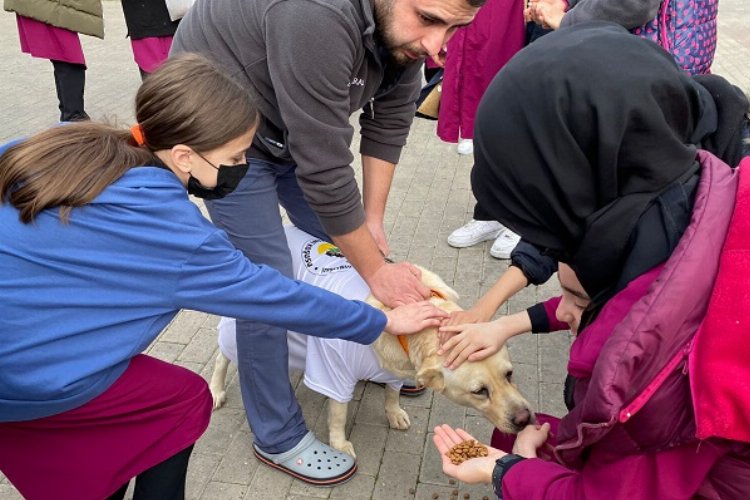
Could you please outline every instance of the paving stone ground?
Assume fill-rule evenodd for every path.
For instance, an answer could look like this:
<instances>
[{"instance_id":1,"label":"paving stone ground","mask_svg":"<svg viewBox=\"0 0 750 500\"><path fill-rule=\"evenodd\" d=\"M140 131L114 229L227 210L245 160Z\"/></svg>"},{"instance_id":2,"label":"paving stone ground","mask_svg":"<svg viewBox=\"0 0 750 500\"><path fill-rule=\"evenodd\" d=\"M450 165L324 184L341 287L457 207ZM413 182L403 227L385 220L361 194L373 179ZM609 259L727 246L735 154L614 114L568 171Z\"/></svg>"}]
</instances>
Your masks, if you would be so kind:
<instances>
[{"instance_id":1,"label":"paving stone ground","mask_svg":"<svg viewBox=\"0 0 750 500\"><path fill-rule=\"evenodd\" d=\"M463 427L485 441L489 438L492 426L475 412L457 406L430 392L413 399L401 398L413 424L407 432L389 430L383 411L383 389L371 384L360 384L350 408L348 430L358 452L359 472L349 483L333 488L313 488L260 464L251 453L252 436L245 419L234 367L230 369L227 406L214 413L209 429L197 444L188 473L187 498L196 500L355 499L395 500L414 499L449 498L453 488L476 499L493 495L487 486L452 484L441 472L439 459L431 444L431 429L441 422ZM491 242L458 251L445 243L449 233L472 217L473 200L468 182L472 158L459 156L452 145L442 143L435 137L434 122L416 120L396 175L387 210L386 225L394 258L418 263L437 272L462 295L461 304L468 308L508 266L488 256ZM2 62L0 104L0 142L56 124L58 113L51 64L20 53L13 14L1 13L0 18L0 58ZM127 125L133 122L132 103L140 78L132 57L119 1L104 0L106 40L82 37L87 62L86 109L92 117ZM510 349L519 386L536 410L558 415L565 413L561 398L569 336L565 334L542 336L522 336L511 341ZM189 368L209 378L216 353L216 317L193 311L182 311L148 350L151 355ZM750 7L745 0L721 0L719 18L719 44L714 70L750 92ZM303 386L297 376L293 381L308 424L322 439L327 439L325 399ZM541 287L529 287L510 300L501 313L515 312L560 292L555 280ZM0 474L0 500L22 498Z\"/></svg>"}]
</instances>

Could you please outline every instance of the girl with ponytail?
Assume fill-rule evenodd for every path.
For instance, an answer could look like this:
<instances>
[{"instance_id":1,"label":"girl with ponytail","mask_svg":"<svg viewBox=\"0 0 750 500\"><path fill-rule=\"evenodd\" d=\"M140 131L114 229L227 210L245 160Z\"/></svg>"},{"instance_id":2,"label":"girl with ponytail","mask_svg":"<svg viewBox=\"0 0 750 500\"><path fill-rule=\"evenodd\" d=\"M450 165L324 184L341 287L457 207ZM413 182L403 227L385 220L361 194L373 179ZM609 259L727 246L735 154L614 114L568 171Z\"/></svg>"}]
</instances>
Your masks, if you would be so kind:
<instances>
[{"instance_id":1,"label":"girl with ponytail","mask_svg":"<svg viewBox=\"0 0 750 500\"><path fill-rule=\"evenodd\" d=\"M130 479L136 477L133 499L184 499L185 476L192 447L208 426L212 399L204 379L189 370L141 354L183 308L257 321L318 336L344 338L369 345L384 329L397 335L436 325L444 314L423 302L383 313L369 306L287 278L271 268L255 265L232 246L226 234L212 225L189 199L186 192L205 198L219 198L232 191L248 169L244 154L252 142L258 114L251 98L244 89L203 57L187 54L168 61L144 81L136 96L137 124L129 131L91 121L61 125L0 149L0 356L0 469L26 499L84 499L123 498Z\"/></svg>"}]
</instances>

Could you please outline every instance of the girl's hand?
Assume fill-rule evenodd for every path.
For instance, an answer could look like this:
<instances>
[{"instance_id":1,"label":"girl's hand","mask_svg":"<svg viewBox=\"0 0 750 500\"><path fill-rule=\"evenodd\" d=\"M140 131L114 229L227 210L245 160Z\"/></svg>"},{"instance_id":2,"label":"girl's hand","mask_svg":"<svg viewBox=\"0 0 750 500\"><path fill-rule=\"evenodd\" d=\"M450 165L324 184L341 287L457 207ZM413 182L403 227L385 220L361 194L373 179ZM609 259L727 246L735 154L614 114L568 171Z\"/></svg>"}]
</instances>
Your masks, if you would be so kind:
<instances>
[{"instance_id":1,"label":"girl's hand","mask_svg":"<svg viewBox=\"0 0 750 500\"><path fill-rule=\"evenodd\" d=\"M436 307L428 301L421 301L397 307L385 313L387 320L385 331L394 335L405 335L419 332L427 328L432 327L439 326L441 322L448 317L448 313Z\"/></svg>"},{"instance_id":2,"label":"girl's hand","mask_svg":"<svg viewBox=\"0 0 750 500\"><path fill-rule=\"evenodd\" d=\"M536 0L529 3L528 14L529 18L546 29L551 29L555 30L559 29L563 17L566 11L567 5L564 0Z\"/></svg>"},{"instance_id":3,"label":"girl's hand","mask_svg":"<svg viewBox=\"0 0 750 500\"><path fill-rule=\"evenodd\" d=\"M469 459L458 465L454 465L446 453L454 446L466 440L474 439L471 435L461 429L454 429L445 424L434 428L433 442L441 457L444 473L454 478L467 483L491 483L492 473L495 466L495 461L507 453L488 446L488 456Z\"/></svg>"},{"instance_id":4,"label":"girl's hand","mask_svg":"<svg viewBox=\"0 0 750 500\"><path fill-rule=\"evenodd\" d=\"M456 334L447 340L438 350L438 355L446 354L444 366L454 369L466 360L474 361L484 359L499 351L505 343L508 338L496 322L489 323L465 324L453 326L441 326L439 332Z\"/></svg>"},{"instance_id":5,"label":"girl's hand","mask_svg":"<svg viewBox=\"0 0 750 500\"><path fill-rule=\"evenodd\" d=\"M439 356L446 353L445 366L455 370L464 360L475 361L484 359L499 351L509 338L531 330L531 320L526 310L507 316L503 316L489 323L466 324L453 326L441 326L438 332L447 332L455 335L444 342L438 349Z\"/></svg>"},{"instance_id":6,"label":"girl's hand","mask_svg":"<svg viewBox=\"0 0 750 500\"><path fill-rule=\"evenodd\" d=\"M475 308L463 311L452 311L449 318L441 324L444 326L455 326L489 321L490 317L484 318L486 317ZM439 342L439 346L441 346L448 340L454 336L455 332L440 329L438 333Z\"/></svg>"},{"instance_id":7,"label":"girl's hand","mask_svg":"<svg viewBox=\"0 0 750 500\"><path fill-rule=\"evenodd\" d=\"M537 449L543 446L549 437L550 425L548 422L541 425L532 424L525 427L517 436L512 452L527 458L533 458L537 457Z\"/></svg>"}]
</instances>

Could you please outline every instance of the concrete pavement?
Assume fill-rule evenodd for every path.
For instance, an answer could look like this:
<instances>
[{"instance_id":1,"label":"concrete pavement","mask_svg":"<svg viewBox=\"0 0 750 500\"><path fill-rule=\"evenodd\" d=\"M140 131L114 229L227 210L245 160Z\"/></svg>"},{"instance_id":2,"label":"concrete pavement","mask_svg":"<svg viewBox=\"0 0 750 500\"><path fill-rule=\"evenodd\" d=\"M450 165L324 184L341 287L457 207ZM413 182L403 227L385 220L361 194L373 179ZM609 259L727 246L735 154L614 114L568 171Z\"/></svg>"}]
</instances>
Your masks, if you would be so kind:
<instances>
[{"instance_id":1,"label":"concrete pavement","mask_svg":"<svg viewBox=\"0 0 750 500\"><path fill-rule=\"evenodd\" d=\"M210 427L197 444L189 469L187 495L191 499L219 500L282 499L371 499L382 500L450 498L453 488L475 499L493 496L488 486L453 484L441 472L439 459L431 444L431 429L441 422L463 427L484 441L489 439L492 427L476 413L459 407L432 393L401 401L413 424L407 432L389 430L383 411L383 389L372 384L360 384L349 410L349 437L358 451L359 473L347 484L333 488L313 488L258 463L251 451L252 436L245 420L234 368L232 368L226 407L214 413ZM446 244L447 235L470 218L474 202L468 185L472 159L455 154L455 146L442 143L435 137L434 122L416 120L395 178L385 219L394 259L413 261L437 272L462 295L462 306L471 306L505 269L508 263L489 257L490 242L458 251ZM0 57L3 62L0 102L0 142L56 124L58 113L51 64L20 53L13 15L4 13L0 15ZM87 64L86 108L91 117L128 125L133 122L132 101L141 79L132 57L119 1L105 0L106 40L82 37ZM519 386L536 410L558 415L565 414L561 398L569 336L561 334L545 336L522 336L511 341L511 353ZM210 376L216 351L216 317L192 311L181 312L149 349L150 354ZM719 20L719 45L714 70L750 92L750 8L745 0L721 0ZM325 398L307 389L297 378L293 381L308 424L323 440L327 438ZM554 279L549 285L527 288L510 301L501 312L517 312L560 291ZM0 474L0 500L21 498L14 488Z\"/></svg>"}]
</instances>

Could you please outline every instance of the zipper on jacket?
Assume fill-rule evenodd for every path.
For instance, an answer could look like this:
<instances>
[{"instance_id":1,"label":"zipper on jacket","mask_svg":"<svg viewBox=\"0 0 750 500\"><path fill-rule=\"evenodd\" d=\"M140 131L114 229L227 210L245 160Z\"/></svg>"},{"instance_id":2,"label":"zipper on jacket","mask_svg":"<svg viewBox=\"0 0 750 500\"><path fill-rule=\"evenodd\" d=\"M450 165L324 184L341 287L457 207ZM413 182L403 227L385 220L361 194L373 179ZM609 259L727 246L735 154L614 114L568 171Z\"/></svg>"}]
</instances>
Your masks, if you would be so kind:
<instances>
[{"instance_id":1,"label":"zipper on jacket","mask_svg":"<svg viewBox=\"0 0 750 500\"><path fill-rule=\"evenodd\" d=\"M654 394L663 384L671 373L683 362L684 364L681 370L683 375L687 375L688 367L687 359L692 345L692 339L684 348L680 350L658 374L650 384L628 405L621 410L619 416L619 422L624 423L634 416L651 398Z\"/></svg>"},{"instance_id":2,"label":"zipper on jacket","mask_svg":"<svg viewBox=\"0 0 750 500\"><path fill-rule=\"evenodd\" d=\"M373 97L371 97L369 101L371 115L371 119L375 120L374 106L374 102L375 98Z\"/></svg>"}]
</instances>

